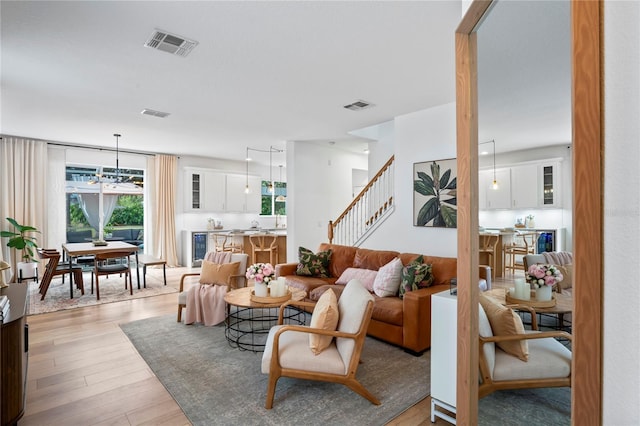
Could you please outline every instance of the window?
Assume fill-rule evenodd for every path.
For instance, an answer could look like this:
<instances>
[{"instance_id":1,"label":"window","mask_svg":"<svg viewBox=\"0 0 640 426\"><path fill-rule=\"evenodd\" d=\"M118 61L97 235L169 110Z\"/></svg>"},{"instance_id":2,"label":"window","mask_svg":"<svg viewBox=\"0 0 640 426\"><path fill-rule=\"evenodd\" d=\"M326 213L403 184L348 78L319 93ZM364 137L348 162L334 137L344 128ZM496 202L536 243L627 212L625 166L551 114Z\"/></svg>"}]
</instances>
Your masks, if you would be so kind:
<instances>
[{"instance_id":1,"label":"window","mask_svg":"<svg viewBox=\"0 0 640 426\"><path fill-rule=\"evenodd\" d=\"M128 235L127 241L139 239L142 233L144 218L144 197L143 193L144 177L144 171L135 169L120 169L117 173L114 168L95 166L83 166L67 165L66 174L67 242L81 242L99 237L100 219L100 206L102 206L102 230L105 238L118 238L115 234Z\"/></svg>"},{"instance_id":2,"label":"window","mask_svg":"<svg viewBox=\"0 0 640 426\"><path fill-rule=\"evenodd\" d=\"M261 215L286 215L286 182L274 182L274 190L272 193L269 189L269 181L262 181L261 186Z\"/></svg>"}]
</instances>

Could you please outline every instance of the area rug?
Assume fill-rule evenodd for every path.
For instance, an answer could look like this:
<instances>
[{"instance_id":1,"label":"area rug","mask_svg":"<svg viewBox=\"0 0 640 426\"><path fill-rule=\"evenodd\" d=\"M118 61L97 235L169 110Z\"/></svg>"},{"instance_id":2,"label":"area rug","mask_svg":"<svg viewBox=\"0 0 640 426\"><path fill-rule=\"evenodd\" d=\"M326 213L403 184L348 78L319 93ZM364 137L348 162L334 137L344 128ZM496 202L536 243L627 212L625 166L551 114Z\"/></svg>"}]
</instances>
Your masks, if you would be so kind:
<instances>
[{"instance_id":1,"label":"area rug","mask_svg":"<svg viewBox=\"0 0 640 426\"><path fill-rule=\"evenodd\" d=\"M543 388L541 389L522 389L496 392L489 395L479 401L478 425L494 426L492 425L513 426L540 424L558 426L571 424L571 388Z\"/></svg>"},{"instance_id":2,"label":"area rug","mask_svg":"<svg viewBox=\"0 0 640 426\"><path fill-rule=\"evenodd\" d=\"M429 352L417 357L407 354L401 349L367 337L357 375L362 384L381 400L381 405L377 406L340 384L282 378L278 381L273 409L264 409L268 376L261 373L261 354L238 350L229 346L224 335L224 326L205 327L198 325L187 326L176 322L174 314L122 324L121 327L144 359L194 425L341 425L352 424L383 425L425 397L429 394L430 372Z\"/></svg>"},{"instance_id":3,"label":"area rug","mask_svg":"<svg viewBox=\"0 0 640 426\"><path fill-rule=\"evenodd\" d=\"M61 276L53 278L48 289L44 300L40 300L39 284L32 281L29 282L28 303L28 315L33 315L101 304L117 302L125 300L147 297L178 292L177 288L170 281L165 287L161 269L156 270L148 268L146 279L146 289L142 285L142 276L141 280L141 289L138 291L135 271L133 271L133 295L129 295L129 290L124 288L124 279L118 276L100 277L100 300L96 300L96 295L91 293L91 281L90 274L84 273L84 280L85 294L81 295L80 290L74 290L74 297L70 300L68 276L63 284Z\"/></svg>"}]
</instances>

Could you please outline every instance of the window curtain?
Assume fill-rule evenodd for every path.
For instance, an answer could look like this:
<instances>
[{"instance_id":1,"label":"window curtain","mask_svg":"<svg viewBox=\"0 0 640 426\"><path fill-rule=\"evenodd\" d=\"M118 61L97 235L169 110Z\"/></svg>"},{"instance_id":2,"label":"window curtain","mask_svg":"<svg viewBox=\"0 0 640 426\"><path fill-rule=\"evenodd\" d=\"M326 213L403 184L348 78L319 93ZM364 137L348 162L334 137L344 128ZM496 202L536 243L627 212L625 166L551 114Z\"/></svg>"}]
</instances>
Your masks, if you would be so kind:
<instances>
[{"instance_id":1,"label":"window curtain","mask_svg":"<svg viewBox=\"0 0 640 426\"><path fill-rule=\"evenodd\" d=\"M81 209L90 226L96 230L99 236L101 231L99 224L100 222L100 194L88 193L81 194L78 194ZM107 225L116 207L119 195L111 194L102 194L103 200L103 227Z\"/></svg>"},{"instance_id":2,"label":"window curtain","mask_svg":"<svg viewBox=\"0 0 640 426\"><path fill-rule=\"evenodd\" d=\"M47 142L8 136L2 136L0 143L0 213L1 223L0 228L4 230L13 230L13 228L4 218L11 217L21 224L33 226L42 233L35 234L39 247L46 247L48 243L45 239L47 228L45 209L47 197ZM12 277L8 282L14 281L18 262L21 254L6 247L6 239L2 239L1 249L3 258L11 264ZM40 275L44 272L42 267L38 269Z\"/></svg>"},{"instance_id":3,"label":"window curtain","mask_svg":"<svg viewBox=\"0 0 640 426\"><path fill-rule=\"evenodd\" d=\"M154 216L152 224L153 234L153 255L166 260L168 266L179 266L177 257L176 240L175 213L177 172L177 157L166 155L156 155L155 157L153 186L152 208Z\"/></svg>"}]
</instances>

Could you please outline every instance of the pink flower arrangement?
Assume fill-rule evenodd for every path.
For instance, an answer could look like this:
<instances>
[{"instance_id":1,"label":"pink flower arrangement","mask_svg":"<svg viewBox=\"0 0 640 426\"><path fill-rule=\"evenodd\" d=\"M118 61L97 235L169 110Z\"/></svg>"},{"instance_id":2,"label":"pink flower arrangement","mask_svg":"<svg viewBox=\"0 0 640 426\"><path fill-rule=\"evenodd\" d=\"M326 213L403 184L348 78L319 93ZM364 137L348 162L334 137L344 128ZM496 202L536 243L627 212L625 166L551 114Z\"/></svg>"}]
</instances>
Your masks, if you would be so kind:
<instances>
[{"instance_id":1,"label":"pink flower arrangement","mask_svg":"<svg viewBox=\"0 0 640 426\"><path fill-rule=\"evenodd\" d=\"M533 287L537 288L543 285L552 286L562 281L563 277L562 273L554 265L546 264L536 264L530 266L527 272L527 280Z\"/></svg>"},{"instance_id":2,"label":"pink flower arrangement","mask_svg":"<svg viewBox=\"0 0 640 426\"><path fill-rule=\"evenodd\" d=\"M268 284L271 280L275 279L275 270L273 266L269 263L256 263L248 267L246 273L246 278L255 280L256 283L261 283Z\"/></svg>"}]
</instances>

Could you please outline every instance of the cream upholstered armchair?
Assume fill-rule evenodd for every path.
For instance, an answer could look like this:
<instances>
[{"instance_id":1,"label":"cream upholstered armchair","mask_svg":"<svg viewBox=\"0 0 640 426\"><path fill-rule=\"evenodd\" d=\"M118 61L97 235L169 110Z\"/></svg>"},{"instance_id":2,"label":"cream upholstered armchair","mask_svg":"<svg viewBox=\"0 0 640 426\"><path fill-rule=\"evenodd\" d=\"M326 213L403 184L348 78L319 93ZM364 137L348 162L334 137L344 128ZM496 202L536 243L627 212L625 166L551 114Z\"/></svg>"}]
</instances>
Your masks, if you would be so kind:
<instances>
[{"instance_id":1,"label":"cream upholstered armchair","mask_svg":"<svg viewBox=\"0 0 640 426\"><path fill-rule=\"evenodd\" d=\"M228 263L239 263L237 270L226 278L226 282L221 285L226 285L226 291L245 286L246 282L245 274L247 267L248 255L244 253L229 253L230 259ZM178 300L177 322L182 322L182 310L187 306L188 284L190 279L192 279L194 283L200 283L202 280L201 272L192 272L183 274L180 281ZM207 252L205 256L205 260L211 259L212 261L216 256L216 252ZM195 281L195 277L199 277L199 281ZM214 283L205 283L208 284L216 284Z\"/></svg>"},{"instance_id":2,"label":"cream upholstered armchair","mask_svg":"<svg viewBox=\"0 0 640 426\"><path fill-rule=\"evenodd\" d=\"M355 377L372 312L374 298L358 280L351 280L344 289L337 304L338 308L337 329L334 331L323 328L312 328L307 326L281 325L285 307L289 305L314 306L312 302L289 302L280 307L279 324L271 328L267 340L262 360L262 373L269 375L265 407L271 410L278 379L283 376L312 380L342 383L377 406L381 402L363 386ZM317 354L312 351L310 334L328 336L331 340L326 348ZM314 314L321 303L320 299L314 309ZM334 295L332 291L327 291L326 294ZM314 321L312 316L312 326Z\"/></svg>"},{"instance_id":3,"label":"cream upholstered armchair","mask_svg":"<svg viewBox=\"0 0 640 426\"><path fill-rule=\"evenodd\" d=\"M555 338L563 338L571 341L572 335L562 331L537 332L536 312L529 307L521 306L516 307L530 312L532 320L532 330L525 331L521 319L512 309L481 295L479 310L479 367L480 381L478 394L480 399L496 390L530 388L555 387L571 387L571 368L572 352Z\"/></svg>"}]
</instances>

